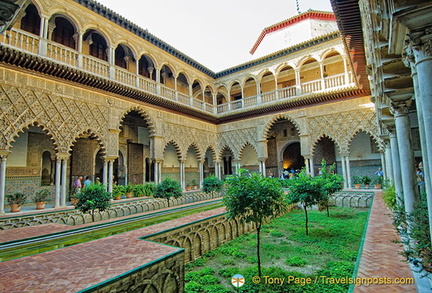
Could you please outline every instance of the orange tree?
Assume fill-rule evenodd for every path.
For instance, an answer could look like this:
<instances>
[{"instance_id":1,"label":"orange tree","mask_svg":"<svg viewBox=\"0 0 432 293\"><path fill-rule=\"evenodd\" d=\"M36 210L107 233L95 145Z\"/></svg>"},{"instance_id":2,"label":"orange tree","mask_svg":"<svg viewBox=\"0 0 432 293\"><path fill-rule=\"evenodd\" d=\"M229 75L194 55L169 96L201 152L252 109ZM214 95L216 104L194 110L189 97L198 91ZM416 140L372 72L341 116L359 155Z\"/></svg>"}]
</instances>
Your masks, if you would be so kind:
<instances>
[{"instance_id":1,"label":"orange tree","mask_svg":"<svg viewBox=\"0 0 432 293\"><path fill-rule=\"evenodd\" d=\"M260 232L262 227L265 222L277 216L286 211L287 206L281 185L278 179L265 177L260 174L250 172L241 168L236 175L228 177L225 181L227 185L225 196L223 200L227 210L228 218L237 218L243 222L251 222L255 224L257 233L257 252L258 274L261 277L260 239Z\"/></svg>"}]
</instances>

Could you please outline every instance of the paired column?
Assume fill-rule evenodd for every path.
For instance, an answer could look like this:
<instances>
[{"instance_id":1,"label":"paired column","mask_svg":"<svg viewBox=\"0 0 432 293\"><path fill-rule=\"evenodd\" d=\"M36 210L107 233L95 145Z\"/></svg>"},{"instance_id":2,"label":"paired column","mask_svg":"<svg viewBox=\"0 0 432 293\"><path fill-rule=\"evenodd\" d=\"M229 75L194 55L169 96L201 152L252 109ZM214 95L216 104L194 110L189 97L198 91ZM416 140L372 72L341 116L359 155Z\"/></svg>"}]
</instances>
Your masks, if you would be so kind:
<instances>
[{"instance_id":1,"label":"paired column","mask_svg":"<svg viewBox=\"0 0 432 293\"><path fill-rule=\"evenodd\" d=\"M220 179L222 179L221 165L221 161L214 161L215 167L215 176Z\"/></svg>"},{"instance_id":2,"label":"paired column","mask_svg":"<svg viewBox=\"0 0 432 293\"><path fill-rule=\"evenodd\" d=\"M185 160L179 160L179 164L180 166L179 170L180 174L179 173L180 179L180 185L182 190L185 190L186 185L185 182Z\"/></svg>"},{"instance_id":3,"label":"paired column","mask_svg":"<svg viewBox=\"0 0 432 293\"><path fill-rule=\"evenodd\" d=\"M349 153L342 153L341 156L342 170L344 181L344 189L350 189L352 185L351 178L350 162L349 157Z\"/></svg>"},{"instance_id":4,"label":"paired column","mask_svg":"<svg viewBox=\"0 0 432 293\"><path fill-rule=\"evenodd\" d=\"M268 158L258 158L259 168L260 173L265 177L266 175L266 167L265 163L267 159ZM278 177L278 174L273 174L273 177Z\"/></svg>"},{"instance_id":5,"label":"paired column","mask_svg":"<svg viewBox=\"0 0 432 293\"><path fill-rule=\"evenodd\" d=\"M199 163L199 186L201 190L203 186L204 174L204 163L205 162L201 161Z\"/></svg>"},{"instance_id":6,"label":"paired column","mask_svg":"<svg viewBox=\"0 0 432 293\"><path fill-rule=\"evenodd\" d=\"M5 198L5 190L6 172L6 168L7 156L9 155L10 151L2 150L0 153L0 160L1 158L0 165L0 214L4 214L5 212L4 206Z\"/></svg>"},{"instance_id":7,"label":"paired column","mask_svg":"<svg viewBox=\"0 0 432 293\"><path fill-rule=\"evenodd\" d=\"M67 165L69 157L69 154L61 156L57 158L61 160L60 166L61 172L60 179L59 183L61 184L60 189L60 206L65 208L66 204L67 192Z\"/></svg>"},{"instance_id":8,"label":"paired column","mask_svg":"<svg viewBox=\"0 0 432 293\"><path fill-rule=\"evenodd\" d=\"M154 180L156 184L160 183L162 180L161 181L162 174L161 169L162 171L162 164L163 160L161 159L155 159L154 168Z\"/></svg>"},{"instance_id":9,"label":"paired column","mask_svg":"<svg viewBox=\"0 0 432 293\"><path fill-rule=\"evenodd\" d=\"M114 163L117 158L116 156L106 156L102 159L104 160L103 177L103 185L107 187L107 191L111 193L113 189L114 169Z\"/></svg>"},{"instance_id":10,"label":"paired column","mask_svg":"<svg viewBox=\"0 0 432 293\"><path fill-rule=\"evenodd\" d=\"M404 172L401 178L405 210L408 214L414 211L414 205L418 198L418 194L415 169L414 153L412 147L411 128L408 113L412 100L406 99L407 97L411 98L413 92L407 92L403 93L399 93L389 97L393 99L392 105L392 109L394 113L397 137L397 141L399 150L399 154L400 170Z\"/></svg>"}]
</instances>

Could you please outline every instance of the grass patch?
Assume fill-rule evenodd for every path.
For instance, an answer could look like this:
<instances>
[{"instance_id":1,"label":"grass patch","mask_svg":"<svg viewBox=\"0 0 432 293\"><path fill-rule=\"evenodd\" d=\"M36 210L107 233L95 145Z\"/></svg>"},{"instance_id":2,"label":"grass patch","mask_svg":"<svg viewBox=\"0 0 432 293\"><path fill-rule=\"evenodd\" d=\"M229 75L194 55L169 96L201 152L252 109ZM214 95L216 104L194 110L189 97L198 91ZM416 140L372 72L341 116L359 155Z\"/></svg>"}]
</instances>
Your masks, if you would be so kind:
<instances>
[{"instance_id":1,"label":"grass patch","mask_svg":"<svg viewBox=\"0 0 432 293\"><path fill-rule=\"evenodd\" d=\"M197 262L202 266L186 265L187 274L185 292L265 292L286 292L290 293L303 292L319 293L324 292L347 292L349 284L335 284L331 282L324 283L323 275L329 278L351 278L367 217L369 211L347 208L332 208L328 218L324 212L310 211L309 217L310 221L309 236L305 236L304 214L301 210L293 211L274 220L263 228L262 235L261 249L262 253L263 276L261 284L253 284L252 278L257 275L256 242L256 233L248 233L214 250L208 255ZM237 289L230 284L231 277L236 274L242 274L245 278L245 285ZM288 277L295 278L311 278L312 284L296 284L292 282L288 283ZM284 278L284 285L265 283L265 276L276 278ZM219 279L205 277L207 275L211 275ZM212 270L213 274L208 274L208 269Z\"/></svg>"}]
</instances>

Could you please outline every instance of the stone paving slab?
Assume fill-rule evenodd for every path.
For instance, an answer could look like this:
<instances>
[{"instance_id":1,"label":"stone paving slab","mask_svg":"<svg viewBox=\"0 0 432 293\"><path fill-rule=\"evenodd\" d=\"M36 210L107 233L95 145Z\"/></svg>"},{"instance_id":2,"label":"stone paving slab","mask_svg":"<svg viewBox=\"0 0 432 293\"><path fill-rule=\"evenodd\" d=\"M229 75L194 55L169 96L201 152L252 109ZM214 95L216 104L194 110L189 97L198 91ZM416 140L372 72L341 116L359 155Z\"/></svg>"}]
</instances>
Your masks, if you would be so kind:
<instances>
[{"instance_id":1,"label":"stone paving slab","mask_svg":"<svg viewBox=\"0 0 432 293\"><path fill-rule=\"evenodd\" d=\"M75 292L100 283L132 270L145 264L158 259L168 254L178 252L179 248L164 245L138 239L138 238L168 229L171 229L192 222L223 213L225 208L216 209L149 226L139 229L100 239L48 252L0 263L0 292L6 292L10 293L19 292Z\"/></svg>"},{"instance_id":2,"label":"stone paving slab","mask_svg":"<svg viewBox=\"0 0 432 293\"><path fill-rule=\"evenodd\" d=\"M359 267L357 277L362 278L389 278L394 282L396 278L413 278L409 265L399 253L403 251L401 245L393 242L395 240L401 240L392 224L390 216L391 212L384 203L381 196L382 192L376 192L372 207ZM355 286L354 293L394 293L412 293L417 292L415 285L383 284Z\"/></svg>"}]
</instances>

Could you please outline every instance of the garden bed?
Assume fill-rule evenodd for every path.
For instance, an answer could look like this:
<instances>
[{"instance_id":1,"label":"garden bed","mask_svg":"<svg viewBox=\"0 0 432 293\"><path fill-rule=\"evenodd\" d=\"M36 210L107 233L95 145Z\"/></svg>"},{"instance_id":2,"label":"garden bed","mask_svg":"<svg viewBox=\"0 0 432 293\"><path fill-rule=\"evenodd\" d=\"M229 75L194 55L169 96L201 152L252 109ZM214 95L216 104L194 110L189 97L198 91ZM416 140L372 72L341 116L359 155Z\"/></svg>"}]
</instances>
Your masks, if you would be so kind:
<instances>
[{"instance_id":1,"label":"garden bed","mask_svg":"<svg viewBox=\"0 0 432 293\"><path fill-rule=\"evenodd\" d=\"M364 209L340 208L331 208L329 218L325 212L310 211L309 218L309 236L305 235L304 211L296 210L278 218L263 227L261 243L263 273L259 284L254 284L251 279L257 275L256 233L248 233L208 253L204 257L186 265L186 283L185 292L205 292L212 293L237 292L348 292L349 282L354 270L355 263L368 215L368 210ZM234 288L231 284L231 277L238 273L245 277L245 284L239 288ZM296 284L306 280L311 279L311 284Z\"/></svg>"}]
</instances>

